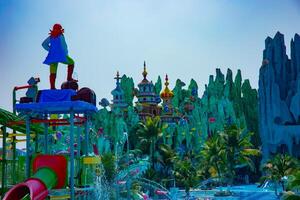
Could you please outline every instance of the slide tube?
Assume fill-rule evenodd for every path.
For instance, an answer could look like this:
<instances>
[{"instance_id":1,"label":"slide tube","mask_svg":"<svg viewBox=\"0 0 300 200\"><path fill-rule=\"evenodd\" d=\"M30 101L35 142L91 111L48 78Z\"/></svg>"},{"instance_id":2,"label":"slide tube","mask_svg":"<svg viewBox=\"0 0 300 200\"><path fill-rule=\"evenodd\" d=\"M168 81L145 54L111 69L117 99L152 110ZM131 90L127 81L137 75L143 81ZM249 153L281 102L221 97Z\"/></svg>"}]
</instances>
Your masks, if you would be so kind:
<instances>
[{"instance_id":1,"label":"slide tube","mask_svg":"<svg viewBox=\"0 0 300 200\"><path fill-rule=\"evenodd\" d=\"M28 179L24 182L16 185L7 192L3 199L4 200L23 200L27 199L36 200L45 200L48 195L48 190L54 187L57 183L57 176L55 172L51 169L47 167L43 167L43 168L38 169L36 173L30 178Z\"/></svg>"}]
</instances>

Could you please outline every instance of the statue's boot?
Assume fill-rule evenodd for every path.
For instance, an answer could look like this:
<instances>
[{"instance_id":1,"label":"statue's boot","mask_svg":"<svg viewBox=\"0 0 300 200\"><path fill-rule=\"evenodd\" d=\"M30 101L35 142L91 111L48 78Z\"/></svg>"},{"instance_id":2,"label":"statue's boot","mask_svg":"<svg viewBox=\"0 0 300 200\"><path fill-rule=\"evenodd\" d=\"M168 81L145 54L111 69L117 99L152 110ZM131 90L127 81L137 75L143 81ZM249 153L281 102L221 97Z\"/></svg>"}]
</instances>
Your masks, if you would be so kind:
<instances>
[{"instance_id":1,"label":"statue's boot","mask_svg":"<svg viewBox=\"0 0 300 200\"><path fill-rule=\"evenodd\" d=\"M50 88L53 89L57 89L55 88L56 74L55 73L51 73L49 77L50 81Z\"/></svg>"},{"instance_id":2,"label":"statue's boot","mask_svg":"<svg viewBox=\"0 0 300 200\"><path fill-rule=\"evenodd\" d=\"M68 65L67 82L68 81L72 81L77 82L79 81L72 78L72 77L74 69L74 64L72 64Z\"/></svg>"}]
</instances>

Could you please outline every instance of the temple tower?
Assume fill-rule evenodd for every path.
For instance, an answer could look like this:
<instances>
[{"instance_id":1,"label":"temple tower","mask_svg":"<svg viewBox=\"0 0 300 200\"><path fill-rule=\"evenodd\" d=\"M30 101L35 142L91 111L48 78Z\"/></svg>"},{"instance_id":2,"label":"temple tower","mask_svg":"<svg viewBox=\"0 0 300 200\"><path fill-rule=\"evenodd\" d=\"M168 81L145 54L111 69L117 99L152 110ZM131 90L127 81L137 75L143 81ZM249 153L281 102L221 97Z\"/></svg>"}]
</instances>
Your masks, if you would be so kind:
<instances>
[{"instance_id":1,"label":"temple tower","mask_svg":"<svg viewBox=\"0 0 300 200\"><path fill-rule=\"evenodd\" d=\"M124 96L124 92L121 87L120 84L120 79L119 71L117 71L116 77L113 79L116 79L116 88L110 93L113 95L112 106L111 104L112 109L120 108L118 109L123 110L128 106L126 102L125 101Z\"/></svg>"},{"instance_id":2,"label":"temple tower","mask_svg":"<svg viewBox=\"0 0 300 200\"><path fill-rule=\"evenodd\" d=\"M172 104L172 100L174 96L173 92L169 89L169 81L168 76L166 73L165 82L165 87L160 96L162 99L163 100L162 105L161 120L164 122L169 123L173 123L178 121L178 117L175 116L175 114L174 109Z\"/></svg>"},{"instance_id":3,"label":"temple tower","mask_svg":"<svg viewBox=\"0 0 300 200\"><path fill-rule=\"evenodd\" d=\"M155 93L155 89L153 83L147 80L147 73L146 64L144 61L144 69L142 75L143 75L143 79L138 85L138 91L136 96L138 99L137 105L138 113L140 117L141 120L145 119L147 116L152 117L159 115L160 115L160 109L158 106L158 102L159 104L160 100L159 96Z\"/></svg>"}]
</instances>

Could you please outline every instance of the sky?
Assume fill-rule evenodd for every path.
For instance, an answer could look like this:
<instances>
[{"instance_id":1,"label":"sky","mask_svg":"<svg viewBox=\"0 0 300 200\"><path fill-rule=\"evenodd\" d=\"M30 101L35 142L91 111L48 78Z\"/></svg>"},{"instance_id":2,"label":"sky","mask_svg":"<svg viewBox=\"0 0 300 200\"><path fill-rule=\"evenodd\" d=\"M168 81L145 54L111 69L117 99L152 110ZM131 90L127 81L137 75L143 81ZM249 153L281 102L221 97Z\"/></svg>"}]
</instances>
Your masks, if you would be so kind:
<instances>
[{"instance_id":1,"label":"sky","mask_svg":"<svg viewBox=\"0 0 300 200\"><path fill-rule=\"evenodd\" d=\"M14 86L24 85L31 76L40 77L39 89L48 89L49 66L42 64L47 54L40 45L48 34L54 23L61 23L65 31L65 37L68 44L69 54L75 61L75 71L81 87L89 87L96 92L98 102L102 98L113 99L110 93L114 88L116 71L134 78L136 84L142 80L143 61L146 60L149 80L156 81L159 74L162 78L168 73L171 89L178 77L188 85L191 78L196 79L201 95L210 74L215 74L215 68L221 68L222 72L226 73L227 68L231 68L235 74L237 69L241 69L243 78L249 79L253 87L257 88L264 41L267 36L274 36L278 30L285 35L286 45L289 50L289 42L295 33L300 33L300 3L296 0L162 0L88 0L84 1L66 0L1 0L0 5L0 101L0 107L12 111L12 90ZM66 79L66 66L61 64L58 69L57 87ZM18 93L19 97L24 94Z\"/></svg>"}]
</instances>

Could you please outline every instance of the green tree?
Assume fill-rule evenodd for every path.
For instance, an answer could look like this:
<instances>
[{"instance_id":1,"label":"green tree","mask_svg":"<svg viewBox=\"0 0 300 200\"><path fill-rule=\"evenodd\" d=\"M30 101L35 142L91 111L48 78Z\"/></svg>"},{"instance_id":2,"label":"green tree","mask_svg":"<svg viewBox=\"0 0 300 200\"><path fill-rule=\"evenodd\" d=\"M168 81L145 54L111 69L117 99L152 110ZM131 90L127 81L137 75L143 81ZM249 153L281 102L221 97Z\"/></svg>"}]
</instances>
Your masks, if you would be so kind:
<instances>
[{"instance_id":1,"label":"green tree","mask_svg":"<svg viewBox=\"0 0 300 200\"><path fill-rule=\"evenodd\" d=\"M162 136L162 132L161 130L162 126L161 123L160 118L161 117L157 116L153 118L149 117L146 117L146 121L145 122L141 122L139 123L139 127L137 133L139 137L141 144L145 144L145 145L149 144L150 148L150 153L149 151L151 161L152 163L152 167L154 167L154 154L156 147L157 140Z\"/></svg>"},{"instance_id":2,"label":"green tree","mask_svg":"<svg viewBox=\"0 0 300 200\"><path fill-rule=\"evenodd\" d=\"M170 145L164 144L160 144L158 150L159 150L160 158L158 161L162 164L163 167L161 179L164 179L166 184L166 185L170 185L171 181L174 183L175 179L174 174L174 165L175 163L178 159L178 157L175 152L171 147Z\"/></svg>"},{"instance_id":3,"label":"green tree","mask_svg":"<svg viewBox=\"0 0 300 200\"><path fill-rule=\"evenodd\" d=\"M159 148L160 151L159 151L162 156L162 161L161 161L165 167L169 167L172 166L177 158L177 156L175 152L169 145L165 144L161 144L160 143Z\"/></svg>"},{"instance_id":4,"label":"green tree","mask_svg":"<svg viewBox=\"0 0 300 200\"><path fill-rule=\"evenodd\" d=\"M193 167L192 161L190 158L186 158L183 160L178 160L175 164L174 168L174 172L176 180L176 183L180 186L185 188L186 196L189 197L189 192L191 187L193 187L198 183L198 179L196 167L194 165Z\"/></svg>"},{"instance_id":5,"label":"green tree","mask_svg":"<svg viewBox=\"0 0 300 200\"><path fill-rule=\"evenodd\" d=\"M211 173L215 171L216 173L217 171L217 177L221 178L222 174L222 170L224 170L224 158L225 160L224 153L224 143L223 138L218 135L216 133L209 137L205 143L201 152L200 151L200 156L203 160L204 161L201 166L202 169L207 170ZM213 174L210 175L214 176Z\"/></svg>"},{"instance_id":6,"label":"green tree","mask_svg":"<svg viewBox=\"0 0 300 200\"><path fill-rule=\"evenodd\" d=\"M298 161L294 158L287 154L277 154L275 157L266 162L267 163L263 166L263 170L266 172L266 176L262 178L265 179L270 180L275 183L275 192L277 195L277 184L281 185L283 190L285 190L285 186L283 181L283 177L288 176L293 174L298 167Z\"/></svg>"},{"instance_id":7,"label":"green tree","mask_svg":"<svg viewBox=\"0 0 300 200\"><path fill-rule=\"evenodd\" d=\"M236 169L248 166L252 171L255 170L255 166L253 160L252 161L253 156L257 156L261 153L260 152L259 150L254 148L252 143L251 142L251 138L253 134L253 133L243 130L239 128L235 125L231 125L231 126L225 128L223 133L221 133L221 137L223 138L224 146L225 147L222 151L222 154L224 154L225 158L227 173L229 177L228 177L231 183L233 183L234 178Z\"/></svg>"},{"instance_id":8,"label":"green tree","mask_svg":"<svg viewBox=\"0 0 300 200\"><path fill-rule=\"evenodd\" d=\"M160 182L161 180L160 174L153 168L148 168L145 172L144 176L145 178L156 182Z\"/></svg>"},{"instance_id":9,"label":"green tree","mask_svg":"<svg viewBox=\"0 0 300 200\"><path fill-rule=\"evenodd\" d=\"M297 171L297 172L290 176L289 178L288 185L288 189L292 190L288 192L283 195L283 199L286 200L300 200L300 194L293 191L294 190L299 190L300 186L300 171Z\"/></svg>"},{"instance_id":10,"label":"green tree","mask_svg":"<svg viewBox=\"0 0 300 200\"><path fill-rule=\"evenodd\" d=\"M115 156L111 153L106 153L108 154L103 154L101 157L101 162L103 165L104 170L105 172L105 176L108 182L109 180L110 184L114 179L116 174L115 161Z\"/></svg>"}]
</instances>

